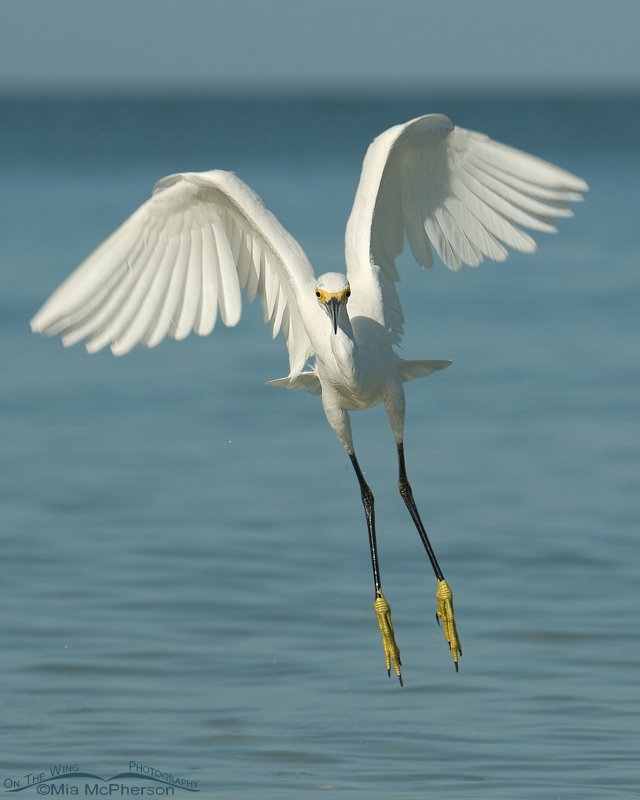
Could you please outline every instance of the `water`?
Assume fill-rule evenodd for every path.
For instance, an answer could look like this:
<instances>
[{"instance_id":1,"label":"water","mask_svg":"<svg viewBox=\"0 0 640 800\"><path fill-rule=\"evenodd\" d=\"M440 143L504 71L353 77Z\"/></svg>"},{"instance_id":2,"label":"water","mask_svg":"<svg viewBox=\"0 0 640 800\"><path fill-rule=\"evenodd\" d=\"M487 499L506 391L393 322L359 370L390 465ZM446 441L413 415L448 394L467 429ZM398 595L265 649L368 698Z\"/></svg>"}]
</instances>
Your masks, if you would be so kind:
<instances>
[{"instance_id":1,"label":"water","mask_svg":"<svg viewBox=\"0 0 640 800\"><path fill-rule=\"evenodd\" d=\"M457 100L408 98L394 102L298 101L6 101L0 105L1 217L0 381L1 649L1 780L5 789L62 763L105 778L127 771L130 760L197 782L203 798L297 798L324 794L340 798L624 798L640 792L639 745L638 388L638 269L639 101L632 98ZM382 409L353 416L357 452L376 497L382 575L402 653L405 688L387 678L375 616L365 524L355 476L315 397L264 385L288 372L285 344L270 340L258 307L247 306L239 328L114 358L107 351L94 356L30 334L27 321L68 272L146 197L156 179L175 170L232 168L256 190L307 250L317 273L342 267L343 233L367 142L386 127L427 111L445 111L458 122L548 158L588 180L592 192L556 237L540 236L538 253L451 274L440 265L425 275L403 256L401 294L407 318L406 358L454 358L452 369L407 386L406 460L413 489L454 596L464 655L457 675L435 619L435 580L396 487L395 446Z\"/></svg>"}]
</instances>

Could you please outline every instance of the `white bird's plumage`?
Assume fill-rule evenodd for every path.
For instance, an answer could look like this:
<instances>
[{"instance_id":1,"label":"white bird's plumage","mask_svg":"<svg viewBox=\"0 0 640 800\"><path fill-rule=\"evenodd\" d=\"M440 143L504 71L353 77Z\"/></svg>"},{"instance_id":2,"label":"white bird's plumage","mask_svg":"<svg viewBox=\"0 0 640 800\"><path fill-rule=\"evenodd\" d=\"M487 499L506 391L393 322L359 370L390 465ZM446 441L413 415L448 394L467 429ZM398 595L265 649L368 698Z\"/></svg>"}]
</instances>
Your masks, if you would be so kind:
<instances>
[{"instance_id":1,"label":"white bird's plumage","mask_svg":"<svg viewBox=\"0 0 640 800\"><path fill-rule=\"evenodd\" d=\"M85 339L89 353L110 345L115 355L123 355L139 342L153 348L167 335L182 340L192 331L205 336L213 330L218 312L225 325L236 325L241 315L241 289L245 289L250 302L257 294L274 337L281 328L288 346L291 379L300 374L315 349L313 342L318 310L306 298L314 282L313 270L302 248L266 208L258 196L232 173L217 171L172 175L157 182L152 196L61 285L31 321L32 330L48 335L61 334L65 347ZM394 259L402 251L405 233L417 263L427 268L433 265L432 246L450 270L480 263L484 255L499 261L507 257L506 245L530 253L536 243L519 225L542 231L555 231L554 217L571 216L570 202L582 199L585 182L541 160L495 142L482 135L454 127L445 115L431 114L389 129L374 140L368 151L346 233L347 276L352 287L351 316L367 316L383 325L397 344L403 332L403 314L394 283L399 279Z\"/></svg>"},{"instance_id":2,"label":"white bird's plumage","mask_svg":"<svg viewBox=\"0 0 640 800\"><path fill-rule=\"evenodd\" d=\"M588 187L582 180L541 160L492 141L485 136L453 126L449 119L435 113L392 128L375 139L368 149L346 233L347 276L330 271L316 280L305 252L262 203L259 197L232 173L218 171L172 175L157 183L152 196L61 285L32 320L32 330L49 335L60 333L65 346L86 339L89 353L110 345L115 355L126 353L139 342L153 348L167 335L182 340L192 331L205 336L213 330L218 312L225 325L236 325L241 316L241 292L244 288L250 301L257 295L274 337L282 330L289 350L290 376L270 383L321 395L326 417L347 450L358 478L367 520L376 595L375 608L385 648L387 670L391 663L402 683L399 657L388 604L382 592L377 555L373 496L355 456L349 412L384 404L398 448L399 488L424 545L438 581L438 618L442 623L456 667L461 649L453 612L453 600L422 523L406 473L403 438L405 399L402 383L447 367L451 361L405 361L392 348L402 340L404 318L395 285L399 279L395 263L406 237L416 261L425 269L433 265L433 247L448 268L456 270L464 263L475 267L485 256L499 261L507 257L507 247L531 253L536 244L521 226L538 231L555 232L555 218L571 216L570 202L580 200ZM314 367L304 371L309 356L315 355Z\"/></svg>"},{"instance_id":3,"label":"white bird's plumage","mask_svg":"<svg viewBox=\"0 0 640 800\"><path fill-rule=\"evenodd\" d=\"M430 114L391 128L376 138L367 151L358 188L346 232L346 253L347 273L353 292L352 307L374 318L390 330L397 344L403 332L403 314L394 284L399 279L394 260L402 251L406 234L413 256L422 267L429 268L433 265L432 245L448 269L457 270L463 263L476 267L485 256L500 261L507 257L506 245L524 252L534 252L536 243L519 226L549 232L557 230L553 218L572 216L570 202L582 200L582 195L588 188L584 181L540 159L493 141L484 135L453 126L448 118L439 114ZM366 306L360 309L362 297Z\"/></svg>"},{"instance_id":4,"label":"white bird's plumage","mask_svg":"<svg viewBox=\"0 0 640 800\"><path fill-rule=\"evenodd\" d=\"M95 352L110 344L115 355L127 353L139 342L153 348L168 334L175 339L183 339L193 330L201 336L213 331L218 310L224 325L236 326L241 314L241 289L245 289L251 302L257 293L274 338L282 328L288 347L292 374L301 371L312 351L300 312L300 298L314 281L313 270L300 246L264 206L259 197L231 172L215 171L167 176L156 184L152 196L65 281L32 320L32 329L50 335L60 333L66 347L86 338L88 352Z\"/></svg>"}]
</instances>

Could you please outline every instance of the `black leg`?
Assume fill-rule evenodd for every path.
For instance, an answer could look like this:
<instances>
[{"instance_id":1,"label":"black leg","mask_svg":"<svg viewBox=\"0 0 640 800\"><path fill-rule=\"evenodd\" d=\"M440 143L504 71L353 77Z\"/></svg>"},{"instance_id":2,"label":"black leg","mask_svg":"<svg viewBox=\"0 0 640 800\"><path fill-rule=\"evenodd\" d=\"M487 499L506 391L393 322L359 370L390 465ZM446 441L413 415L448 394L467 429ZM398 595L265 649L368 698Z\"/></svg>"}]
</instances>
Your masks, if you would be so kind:
<instances>
[{"instance_id":1,"label":"black leg","mask_svg":"<svg viewBox=\"0 0 640 800\"><path fill-rule=\"evenodd\" d=\"M382 636L385 653L387 671L390 677L391 663L393 665L402 687L403 683L400 669L401 665L400 652L396 644L392 622L390 608L382 592L379 570L375 526L374 498L370 488L365 480L356 457L351 451L349 455L360 486L362 500L366 515L376 597L374 608L376 612Z\"/></svg>"},{"instance_id":2,"label":"black leg","mask_svg":"<svg viewBox=\"0 0 640 800\"><path fill-rule=\"evenodd\" d=\"M438 590L436 596L438 603L436 618L439 624L442 619L446 639L449 644L452 654L456 671L458 671L458 655L462 653L455 622L451 590L445 580L426 532L413 497L412 489L407 479L403 443L398 441L397 445L399 468L399 489L401 494L417 529L430 561L438 582Z\"/></svg>"},{"instance_id":3,"label":"black leg","mask_svg":"<svg viewBox=\"0 0 640 800\"><path fill-rule=\"evenodd\" d=\"M414 500L412 490L407 478L403 444L399 443L397 446L399 466L399 489L405 503L413 520L429 558L438 581L445 580L438 563L434 552L427 535Z\"/></svg>"},{"instance_id":4,"label":"black leg","mask_svg":"<svg viewBox=\"0 0 640 800\"><path fill-rule=\"evenodd\" d=\"M376 596L381 589L381 585L379 573L377 549L375 526L374 498L371 490L364 478L355 454L350 454L351 461L360 485L362 500L366 515L372 564Z\"/></svg>"}]
</instances>

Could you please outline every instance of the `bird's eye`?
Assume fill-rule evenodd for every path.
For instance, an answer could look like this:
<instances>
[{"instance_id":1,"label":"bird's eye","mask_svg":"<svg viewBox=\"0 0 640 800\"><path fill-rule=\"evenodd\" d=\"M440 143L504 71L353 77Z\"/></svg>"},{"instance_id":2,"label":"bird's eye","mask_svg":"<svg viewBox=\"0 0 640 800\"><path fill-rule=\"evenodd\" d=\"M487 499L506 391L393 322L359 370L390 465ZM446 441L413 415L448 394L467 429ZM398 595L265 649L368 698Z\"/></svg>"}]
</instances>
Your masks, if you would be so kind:
<instances>
[{"instance_id":1,"label":"bird's eye","mask_svg":"<svg viewBox=\"0 0 640 800\"><path fill-rule=\"evenodd\" d=\"M349 298L351 293L350 289L347 289L345 293L346 298Z\"/></svg>"},{"instance_id":2,"label":"bird's eye","mask_svg":"<svg viewBox=\"0 0 640 800\"><path fill-rule=\"evenodd\" d=\"M318 290L316 290L316 294L317 298L321 298L321 292Z\"/></svg>"}]
</instances>

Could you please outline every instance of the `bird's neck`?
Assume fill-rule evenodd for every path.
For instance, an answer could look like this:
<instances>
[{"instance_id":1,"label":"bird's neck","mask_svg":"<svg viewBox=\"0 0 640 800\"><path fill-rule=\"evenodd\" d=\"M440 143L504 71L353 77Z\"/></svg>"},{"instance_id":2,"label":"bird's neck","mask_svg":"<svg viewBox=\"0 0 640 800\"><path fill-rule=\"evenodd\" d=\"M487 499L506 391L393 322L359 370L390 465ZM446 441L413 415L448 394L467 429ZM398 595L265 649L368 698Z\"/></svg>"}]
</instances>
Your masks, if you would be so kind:
<instances>
[{"instance_id":1,"label":"bird's neck","mask_svg":"<svg viewBox=\"0 0 640 800\"><path fill-rule=\"evenodd\" d=\"M344 377L349 382L355 382L357 377L357 365L358 349L350 319L345 308L340 315L338 327L336 332L331 331L331 349L340 371Z\"/></svg>"}]
</instances>

